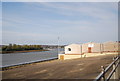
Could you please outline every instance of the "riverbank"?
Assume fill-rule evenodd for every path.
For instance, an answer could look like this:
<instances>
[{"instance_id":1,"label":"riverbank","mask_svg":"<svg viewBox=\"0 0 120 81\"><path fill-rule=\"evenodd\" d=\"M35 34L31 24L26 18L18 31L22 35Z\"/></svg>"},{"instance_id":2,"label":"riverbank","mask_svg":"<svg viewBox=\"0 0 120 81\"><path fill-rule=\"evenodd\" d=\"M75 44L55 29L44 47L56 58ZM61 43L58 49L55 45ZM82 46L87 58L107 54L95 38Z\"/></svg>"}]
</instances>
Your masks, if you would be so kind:
<instances>
[{"instance_id":1,"label":"riverbank","mask_svg":"<svg viewBox=\"0 0 120 81\"><path fill-rule=\"evenodd\" d=\"M109 65L112 61L112 59L115 55L110 54L109 56L107 53L107 55L91 57L77 59L67 60L57 60L44 62L36 63L22 67L12 69L8 70L2 72L3 77L1 78L6 79L94 79L101 71L101 66L105 66L105 67Z\"/></svg>"},{"instance_id":2,"label":"riverbank","mask_svg":"<svg viewBox=\"0 0 120 81\"><path fill-rule=\"evenodd\" d=\"M25 50L23 51L1 51L0 53L2 54L15 53L22 53L33 52L37 52L46 51L50 51L48 50Z\"/></svg>"},{"instance_id":3,"label":"riverbank","mask_svg":"<svg viewBox=\"0 0 120 81\"><path fill-rule=\"evenodd\" d=\"M17 65L10 65L3 67L0 68L0 71L3 71L12 69L22 67L29 65L32 65L37 63L50 61L57 60L58 58L56 56L55 58L51 58L42 60L29 62L18 64L20 65L15 64Z\"/></svg>"}]
</instances>

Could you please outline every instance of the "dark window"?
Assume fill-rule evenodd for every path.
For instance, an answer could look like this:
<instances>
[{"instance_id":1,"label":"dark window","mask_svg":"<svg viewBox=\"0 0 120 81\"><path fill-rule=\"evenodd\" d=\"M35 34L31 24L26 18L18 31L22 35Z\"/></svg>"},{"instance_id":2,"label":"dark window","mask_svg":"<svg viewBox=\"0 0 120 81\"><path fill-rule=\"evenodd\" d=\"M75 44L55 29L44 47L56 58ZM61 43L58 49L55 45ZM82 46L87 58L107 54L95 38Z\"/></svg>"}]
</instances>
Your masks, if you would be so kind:
<instances>
[{"instance_id":1,"label":"dark window","mask_svg":"<svg viewBox=\"0 0 120 81\"><path fill-rule=\"evenodd\" d=\"M71 48L68 48L68 51L71 51Z\"/></svg>"}]
</instances>

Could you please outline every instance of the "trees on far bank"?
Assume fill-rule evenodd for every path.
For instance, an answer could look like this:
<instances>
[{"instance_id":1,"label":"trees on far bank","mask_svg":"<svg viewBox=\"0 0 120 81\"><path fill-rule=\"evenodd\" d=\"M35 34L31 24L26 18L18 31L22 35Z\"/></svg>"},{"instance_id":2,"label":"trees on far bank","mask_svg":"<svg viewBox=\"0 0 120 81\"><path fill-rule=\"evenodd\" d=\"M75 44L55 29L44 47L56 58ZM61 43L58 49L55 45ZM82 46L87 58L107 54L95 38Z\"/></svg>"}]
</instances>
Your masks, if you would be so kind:
<instances>
[{"instance_id":1,"label":"trees on far bank","mask_svg":"<svg viewBox=\"0 0 120 81\"><path fill-rule=\"evenodd\" d=\"M40 46L42 45L22 45L12 44L8 44L10 45L6 45L2 46L2 51L18 51L31 50L42 50L44 49Z\"/></svg>"}]
</instances>

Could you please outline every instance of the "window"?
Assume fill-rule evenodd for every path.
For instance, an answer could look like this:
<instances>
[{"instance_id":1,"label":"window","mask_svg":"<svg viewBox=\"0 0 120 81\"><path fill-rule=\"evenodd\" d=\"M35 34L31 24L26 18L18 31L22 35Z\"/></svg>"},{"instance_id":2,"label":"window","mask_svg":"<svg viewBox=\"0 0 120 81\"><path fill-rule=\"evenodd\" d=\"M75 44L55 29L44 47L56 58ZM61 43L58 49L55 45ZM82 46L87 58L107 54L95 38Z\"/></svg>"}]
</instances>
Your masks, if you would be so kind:
<instances>
[{"instance_id":1,"label":"window","mask_svg":"<svg viewBox=\"0 0 120 81\"><path fill-rule=\"evenodd\" d=\"M68 51L71 51L71 48L68 48Z\"/></svg>"}]
</instances>

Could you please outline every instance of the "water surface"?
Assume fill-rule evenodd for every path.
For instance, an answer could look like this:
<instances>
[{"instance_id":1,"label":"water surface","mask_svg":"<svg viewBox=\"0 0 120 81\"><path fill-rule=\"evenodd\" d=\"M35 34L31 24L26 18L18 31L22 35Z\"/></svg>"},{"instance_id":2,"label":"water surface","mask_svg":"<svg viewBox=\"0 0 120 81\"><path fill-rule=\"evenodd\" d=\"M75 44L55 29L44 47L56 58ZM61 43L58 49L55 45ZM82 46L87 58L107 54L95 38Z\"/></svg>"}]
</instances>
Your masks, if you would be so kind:
<instances>
[{"instance_id":1,"label":"water surface","mask_svg":"<svg viewBox=\"0 0 120 81\"><path fill-rule=\"evenodd\" d=\"M54 58L58 56L58 52L57 49L53 49L55 50L48 51L38 52L34 52L20 53L15 53L3 54L2 57L2 67L13 65L20 64L22 63L35 61L47 59L52 58ZM61 50L63 50L62 48Z\"/></svg>"}]
</instances>

